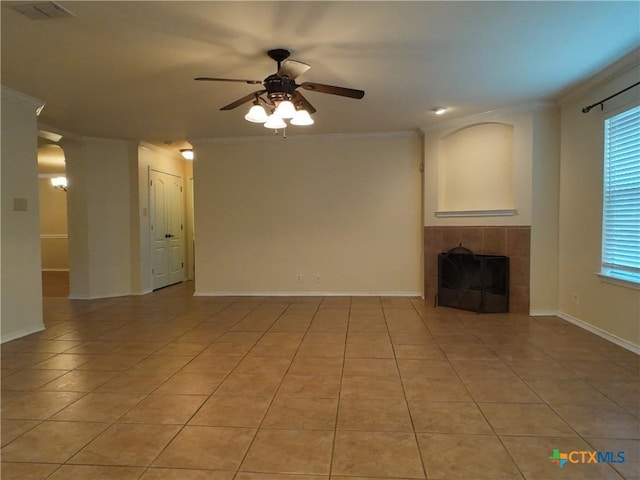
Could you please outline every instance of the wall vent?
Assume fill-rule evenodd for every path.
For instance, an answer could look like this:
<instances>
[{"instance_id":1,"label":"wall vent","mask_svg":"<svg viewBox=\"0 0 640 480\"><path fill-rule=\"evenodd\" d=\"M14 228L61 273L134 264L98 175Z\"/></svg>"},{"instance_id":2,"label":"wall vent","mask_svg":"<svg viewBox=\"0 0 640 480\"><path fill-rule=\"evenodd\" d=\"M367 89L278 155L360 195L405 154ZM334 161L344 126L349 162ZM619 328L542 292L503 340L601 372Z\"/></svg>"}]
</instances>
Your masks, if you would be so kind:
<instances>
[{"instance_id":1,"label":"wall vent","mask_svg":"<svg viewBox=\"0 0 640 480\"><path fill-rule=\"evenodd\" d=\"M75 15L54 1L43 1L39 2L31 2L14 4L11 8L12 8L20 13L33 20L54 19L59 18L74 17Z\"/></svg>"}]
</instances>

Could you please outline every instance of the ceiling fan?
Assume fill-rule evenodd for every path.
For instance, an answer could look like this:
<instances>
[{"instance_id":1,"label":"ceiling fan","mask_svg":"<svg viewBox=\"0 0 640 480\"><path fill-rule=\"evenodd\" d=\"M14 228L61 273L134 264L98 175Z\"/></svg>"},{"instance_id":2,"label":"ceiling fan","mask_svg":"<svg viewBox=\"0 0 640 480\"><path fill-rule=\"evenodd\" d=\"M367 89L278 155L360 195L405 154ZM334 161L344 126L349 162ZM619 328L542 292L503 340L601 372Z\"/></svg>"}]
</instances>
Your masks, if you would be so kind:
<instances>
[{"instance_id":1,"label":"ceiling fan","mask_svg":"<svg viewBox=\"0 0 640 480\"><path fill-rule=\"evenodd\" d=\"M277 72L267 77L263 80L251 80L226 78L196 77L195 81L213 81L240 82L255 85L263 85L262 89L253 92L221 108L220 110L230 110L252 100L254 104L245 119L251 122L263 123L266 128L281 129L287 126L284 119L290 119L290 123L296 125L310 125L314 123L310 116L317 111L301 93L298 89L358 99L363 98L365 92L360 90L310 82L296 83L295 79L308 70L310 65L289 58L290 52L284 49L272 49L267 52L268 56L277 62Z\"/></svg>"}]
</instances>

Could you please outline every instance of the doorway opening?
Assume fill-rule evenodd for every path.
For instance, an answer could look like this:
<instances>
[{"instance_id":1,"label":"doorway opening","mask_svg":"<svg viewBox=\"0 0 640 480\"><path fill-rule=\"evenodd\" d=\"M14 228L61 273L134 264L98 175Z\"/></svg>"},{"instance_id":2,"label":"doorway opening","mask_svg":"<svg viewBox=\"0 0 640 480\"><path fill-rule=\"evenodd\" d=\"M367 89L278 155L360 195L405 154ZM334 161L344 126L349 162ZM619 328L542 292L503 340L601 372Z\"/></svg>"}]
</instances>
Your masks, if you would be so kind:
<instances>
[{"instance_id":1,"label":"doorway opening","mask_svg":"<svg viewBox=\"0 0 640 480\"><path fill-rule=\"evenodd\" d=\"M67 197L66 186L60 179L66 179L66 169L64 151L60 146L40 137L38 149L39 195L41 259L43 297L69 297L69 263L68 240Z\"/></svg>"}]
</instances>

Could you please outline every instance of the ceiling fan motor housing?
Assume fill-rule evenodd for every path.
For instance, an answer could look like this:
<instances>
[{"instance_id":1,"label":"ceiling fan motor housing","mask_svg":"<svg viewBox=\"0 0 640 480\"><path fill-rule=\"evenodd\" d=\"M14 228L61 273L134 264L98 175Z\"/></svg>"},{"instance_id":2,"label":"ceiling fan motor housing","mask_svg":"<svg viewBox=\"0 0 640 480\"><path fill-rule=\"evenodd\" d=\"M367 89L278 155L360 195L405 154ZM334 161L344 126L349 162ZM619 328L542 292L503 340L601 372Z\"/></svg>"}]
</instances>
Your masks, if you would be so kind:
<instances>
[{"instance_id":1,"label":"ceiling fan motor housing","mask_svg":"<svg viewBox=\"0 0 640 480\"><path fill-rule=\"evenodd\" d=\"M264 86L267 92L267 97L272 101L290 100L294 94L297 86L294 80L286 76L281 77L275 74L268 77L264 80Z\"/></svg>"}]
</instances>

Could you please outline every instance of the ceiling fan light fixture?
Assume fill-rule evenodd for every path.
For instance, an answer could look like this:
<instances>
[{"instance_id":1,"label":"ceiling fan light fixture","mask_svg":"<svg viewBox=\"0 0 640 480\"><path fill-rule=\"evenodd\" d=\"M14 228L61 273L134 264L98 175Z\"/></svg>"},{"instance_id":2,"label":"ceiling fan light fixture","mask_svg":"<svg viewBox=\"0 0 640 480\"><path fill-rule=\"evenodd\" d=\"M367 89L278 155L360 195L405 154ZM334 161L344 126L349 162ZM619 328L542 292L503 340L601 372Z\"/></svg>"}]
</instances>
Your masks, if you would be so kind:
<instances>
[{"instance_id":1,"label":"ceiling fan light fixture","mask_svg":"<svg viewBox=\"0 0 640 480\"><path fill-rule=\"evenodd\" d=\"M284 121L278 114L274 113L275 114L270 115L264 125L265 128L276 129L282 129L286 128L287 124Z\"/></svg>"},{"instance_id":2,"label":"ceiling fan light fixture","mask_svg":"<svg viewBox=\"0 0 640 480\"><path fill-rule=\"evenodd\" d=\"M283 119L288 119L293 118L296 112L295 106L291 101L287 100L282 100L279 104L275 112Z\"/></svg>"},{"instance_id":3,"label":"ceiling fan light fixture","mask_svg":"<svg viewBox=\"0 0 640 480\"><path fill-rule=\"evenodd\" d=\"M254 123L264 123L268 120L268 116L264 108L260 105L253 105L249 111L244 118L248 121Z\"/></svg>"},{"instance_id":4,"label":"ceiling fan light fixture","mask_svg":"<svg viewBox=\"0 0 640 480\"><path fill-rule=\"evenodd\" d=\"M264 127L277 130L286 128L287 124L286 120L290 120L292 125L312 125L316 122L309 116L317 111L306 99L299 90L304 90L356 99L363 99L365 91L344 87L310 82L296 83L296 79L310 68L309 64L289 59L290 53L287 49L278 48L267 51L267 55L277 63L277 71L261 81L249 79L209 77L195 77L196 81L230 82L245 83L251 85L261 85L261 88L238 99L231 103L220 108L221 111L232 110L239 106L252 101L254 105L244 117L248 121L254 123L262 123Z\"/></svg>"},{"instance_id":5,"label":"ceiling fan light fixture","mask_svg":"<svg viewBox=\"0 0 640 480\"><path fill-rule=\"evenodd\" d=\"M303 110L297 110L290 122L292 125L303 126L313 125L314 122L307 110L301 109Z\"/></svg>"}]
</instances>

